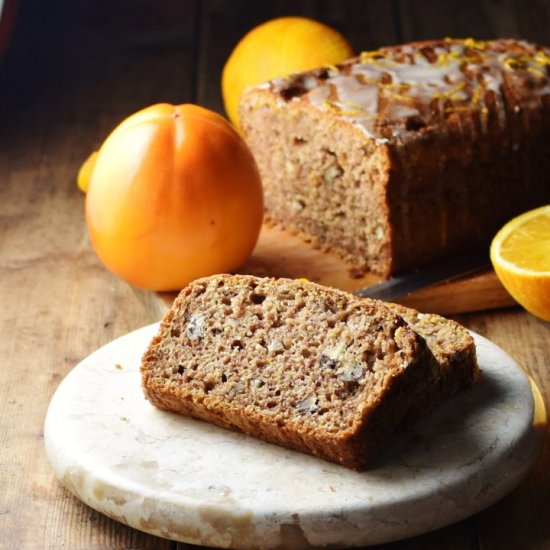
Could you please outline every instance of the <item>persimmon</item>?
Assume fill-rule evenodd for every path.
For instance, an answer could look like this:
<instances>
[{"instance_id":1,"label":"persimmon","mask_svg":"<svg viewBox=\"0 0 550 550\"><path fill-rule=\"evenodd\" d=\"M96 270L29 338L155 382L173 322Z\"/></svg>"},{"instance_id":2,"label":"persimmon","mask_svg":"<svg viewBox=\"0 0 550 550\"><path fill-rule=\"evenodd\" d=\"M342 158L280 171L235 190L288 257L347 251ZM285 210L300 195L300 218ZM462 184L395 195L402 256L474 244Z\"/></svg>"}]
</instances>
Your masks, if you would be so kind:
<instances>
[{"instance_id":1,"label":"persimmon","mask_svg":"<svg viewBox=\"0 0 550 550\"><path fill-rule=\"evenodd\" d=\"M246 144L230 124L220 115L198 106L189 104L182 105L156 104L128 117L110 135L99 150L92 169L86 201L86 220L92 243L99 258L111 271L136 287L154 290L178 290L197 277L236 270L251 253L258 238L263 216L263 194L257 166Z\"/></svg>"}]
</instances>

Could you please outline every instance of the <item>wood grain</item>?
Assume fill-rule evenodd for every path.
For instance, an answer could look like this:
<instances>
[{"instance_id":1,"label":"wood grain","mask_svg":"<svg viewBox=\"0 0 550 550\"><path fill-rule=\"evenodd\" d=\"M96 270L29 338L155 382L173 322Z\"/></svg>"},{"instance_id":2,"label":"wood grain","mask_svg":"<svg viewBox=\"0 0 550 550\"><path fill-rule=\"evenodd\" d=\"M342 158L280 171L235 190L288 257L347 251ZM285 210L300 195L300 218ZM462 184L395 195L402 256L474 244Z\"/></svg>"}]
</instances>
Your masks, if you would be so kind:
<instances>
[{"instance_id":1,"label":"wood grain","mask_svg":"<svg viewBox=\"0 0 550 550\"><path fill-rule=\"evenodd\" d=\"M193 547L147 535L104 517L78 501L53 478L43 450L42 427L49 399L62 378L84 357L113 338L158 319L156 312L137 297L133 289L104 270L91 249L83 219L83 196L75 187L75 174L81 162L126 115L156 101L196 102L221 111L219 76L224 62L232 47L248 29L268 18L284 14L305 14L332 24L348 35L357 51L406 40L449 35L485 37L512 35L547 41L550 7L548 1L491 0L455 2L349 0L340 3L327 0L267 0L263 2L212 0L136 0L131 3L28 0L19 2L17 24L11 46L0 68L0 358L0 549L188 549ZM430 534L380 547L399 550L550 549L550 450L547 444L540 459L528 478L512 494L474 518ZM550 394L550 326L516 308L456 316L460 320L507 350L536 381L548 405ZM252 269L271 269L270 258L259 254Z\"/></svg>"}]
</instances>

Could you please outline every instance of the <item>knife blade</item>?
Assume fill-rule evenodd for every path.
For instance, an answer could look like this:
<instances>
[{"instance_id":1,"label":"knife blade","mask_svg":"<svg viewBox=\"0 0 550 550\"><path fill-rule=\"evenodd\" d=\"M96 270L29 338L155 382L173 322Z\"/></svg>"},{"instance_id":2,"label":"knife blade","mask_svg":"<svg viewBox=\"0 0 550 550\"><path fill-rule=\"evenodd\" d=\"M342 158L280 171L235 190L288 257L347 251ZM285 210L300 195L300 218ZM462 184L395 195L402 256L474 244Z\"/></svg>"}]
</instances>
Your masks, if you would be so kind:
<instances>
[{"instance_id":1,"label":"knife blade","mask_svg":"<svg viewBox=\"0 0 550 550\"><path fill-rule=\"evenodd\" d=\"M412 272L394 277L374 285L354 291L355 296L374 298L386 301L392 301L411 293L416 290L430 286L438 283L447 282L466 275L488 268L491 264L487 250L478 250L469 253L459 254L433 264L418 268Z\"/></svg>"}]
</instances>

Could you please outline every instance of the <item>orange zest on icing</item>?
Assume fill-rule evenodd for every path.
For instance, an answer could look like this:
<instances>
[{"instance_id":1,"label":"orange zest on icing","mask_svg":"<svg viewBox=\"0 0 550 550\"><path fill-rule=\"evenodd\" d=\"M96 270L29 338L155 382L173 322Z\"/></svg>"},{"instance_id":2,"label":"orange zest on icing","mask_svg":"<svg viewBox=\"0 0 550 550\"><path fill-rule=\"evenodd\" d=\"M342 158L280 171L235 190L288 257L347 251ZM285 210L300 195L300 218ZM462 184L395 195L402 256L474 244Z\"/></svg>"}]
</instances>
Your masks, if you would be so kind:
<instances>
[{"instance_id":1,"label":"orange zest on icing","mask_svg":"<svg viewBox=\"0 0 550 550\"><path fill-rule=\"evenodd\" d=\"M334 113L346 116L360 116L365 117L371 114L361 106L350 102L343 101L325 100L322 105L325 109Z\"/></svg>"},{"instance_id":2,"label":"orange zest on icing","mask_svg":"<svg viewBox=\"0 0 550 550\"><path fill-rule=\"evenodd\" d=\"M416 49L407 47L397 50L383 48L376 50L361 52L356 63L342 70L342 66L326 66L332 72L326 82L331 88L331 94L318 94L315 98L315 104L325 110L355 119L368 134L377 135L377 127L372 122L383 111L388 111L388 124L395 123L396 132L406 133L402 120L414 116L428 120L447 114L458 113L473 114L485 128L494 108L496 115L502 106L504 75L507 71L521 71L518 77L536 79L547 94L550 89L550 51L530 47L502 48L498 44L473 38L457 39L446 38L443 42L439 41ZM357 81L369 88L369 92L362 96Z\"/></svg>"}]
</instances>

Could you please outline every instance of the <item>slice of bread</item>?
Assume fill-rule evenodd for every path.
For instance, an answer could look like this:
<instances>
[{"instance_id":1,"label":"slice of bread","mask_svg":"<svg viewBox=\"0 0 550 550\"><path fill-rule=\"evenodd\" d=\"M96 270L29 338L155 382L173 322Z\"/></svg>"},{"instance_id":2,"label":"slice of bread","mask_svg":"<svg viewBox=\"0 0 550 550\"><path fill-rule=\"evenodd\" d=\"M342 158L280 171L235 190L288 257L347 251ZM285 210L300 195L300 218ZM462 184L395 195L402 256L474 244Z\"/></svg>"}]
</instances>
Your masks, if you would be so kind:
<instances>
[{"instance_id":1,"label":"slice of bread","mask_svg":"<svg viewBox=\"0 0 550 550\"><path fill-rule=\"evenodd\" d=\"M387 434L395 429L409 409L424 393L436 374L426 343L396 314L372 301L360 301L349 294L304 281L261 279L249 276L217 276L196 281L183 290L161 324L160 331L145 354L142 366L143 386L147 397L156 406L237 430L280 445L310 453L352 468L363 469L377 454Z\"/></svg>"},{"instance_id":2,"label":"slice of bread","mask_svg":"<svg viewBox=\"0 0 550 550\"><path fill-rule=\"evenodd\" d=\"M378 455L387 435L443 397L472 382L472 364L454 370L453 348L458 361L460 345L439 343L438 334L443 338L463 337L466 331L438 316L430 322L418 318L412 310L389 307L381 302L357 298L347 293L304 281L221 275L195 281L182 291L163 321L158 334L143 357L142 378L145 395L157 407L231 428L280 445L312 454L348 467L361 470L369 466Z\"/></svg>"},{"instance_id":3,"label":"slice of bread","mask_svg":"<svg viewBox=\"0 0 550 550\"><path fill-rule=\"evenodd\" d=\"M434 382L428 390L423 400L414 405L408 413L411 420L433 409L439 402L452 395L473 385L480 375L480 371L477 360L475 345L473 338L465 328L456 322L436 314L421 313L411 308L391 303L379 302L404 319L414 331L424 338L435 359L437 372Z\"/></svg>"}]
</instances>

